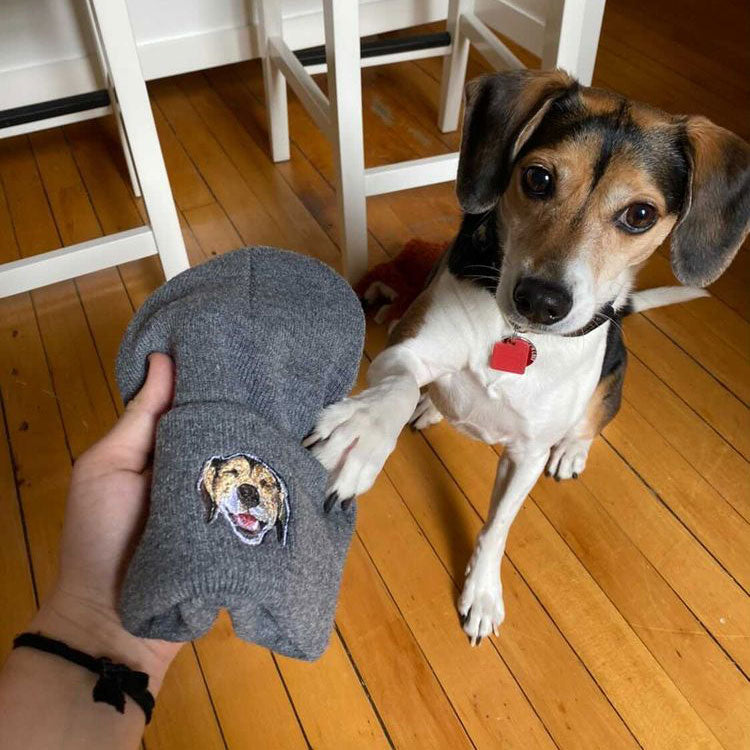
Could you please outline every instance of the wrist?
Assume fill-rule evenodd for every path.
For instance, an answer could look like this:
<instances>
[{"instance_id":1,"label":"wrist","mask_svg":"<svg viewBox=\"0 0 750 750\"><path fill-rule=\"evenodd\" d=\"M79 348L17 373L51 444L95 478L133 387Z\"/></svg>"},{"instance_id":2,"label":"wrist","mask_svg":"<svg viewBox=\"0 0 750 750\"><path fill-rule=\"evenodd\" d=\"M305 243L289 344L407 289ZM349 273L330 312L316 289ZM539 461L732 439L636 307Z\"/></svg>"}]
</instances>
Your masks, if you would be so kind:
<instances>
[{"instance_id":1,"label":"wrist","mask_svg":"<svg viewBox=\"0 0 750 750\"><path fill-rule=\"evenodd\" d=\"M30 624L28 630L62 641L68 645L96 657L105 656L112 660L149 675L149 688L155 696L167 670L182 644L138 638L127 632L122 626L116 612L99 604L71 594L57 588L42 605Z\"/></svg>"}]
</instances>

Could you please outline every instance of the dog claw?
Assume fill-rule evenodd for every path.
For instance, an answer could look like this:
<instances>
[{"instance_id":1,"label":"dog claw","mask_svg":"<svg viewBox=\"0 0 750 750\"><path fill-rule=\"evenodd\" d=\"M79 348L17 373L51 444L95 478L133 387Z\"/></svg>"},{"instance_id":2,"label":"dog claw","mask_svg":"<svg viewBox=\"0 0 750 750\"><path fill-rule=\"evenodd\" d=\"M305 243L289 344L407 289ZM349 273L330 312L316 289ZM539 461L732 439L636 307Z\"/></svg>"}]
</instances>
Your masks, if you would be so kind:
<instances>
[{"instance_id":1,"label":"dog claw","mask_svg":"<svg viewBox=\"0 0 750 750\"><path fill-rule=\"evenodd\" d=\"M573 471L572 476L573 479L577 479L579 476L578 472L574 472Z\"/></svg>"},{"instance_id":2,"label":"dog claw","mask_svg":"<svg viewBox=\"0 0 750 750\"><path fill-rule=\"evenodd\" d=\"M318 434L314 432L305 437L302 441L302 446L305 448L309 448L313 446L320 441L320 436L316 435Z\"/></svg>"},{"instance_id":3,"label":"dog claw","mask_svg":"<svg viewBox=\"0 0 750 750\"><path fill-rule=\"evenodd\" d=\"M339 497L337 492L335 491L327 495L324 505L324 512L328 514L338 501Z\"/></svg>"},{"instance_id":4,"label":"dog claw","mask_svg":"<svg viewBox=\"0 0 750 750\"><path fill-rule=\"evenodd\" d=\"M354 499L354 497L350 497L345 499L341 502L341 509L345 511L350 507Z\"/></svg>"}]
</instances>

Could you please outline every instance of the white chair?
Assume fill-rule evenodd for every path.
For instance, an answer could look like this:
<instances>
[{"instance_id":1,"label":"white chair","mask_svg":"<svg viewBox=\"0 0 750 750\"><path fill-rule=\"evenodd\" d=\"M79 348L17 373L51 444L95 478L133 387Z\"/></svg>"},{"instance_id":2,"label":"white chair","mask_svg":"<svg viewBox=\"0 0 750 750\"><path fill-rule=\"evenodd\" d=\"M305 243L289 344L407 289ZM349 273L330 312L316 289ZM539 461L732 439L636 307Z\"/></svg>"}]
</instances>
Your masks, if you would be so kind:
<instances>
[{"instance_id":1,"label":"white chair","mask_svg":"<svg viewBox=\"0 0 750 750\"><path fill-rule=\"evenodd\" d=\"M109 91L108 103L106 92L100 92L100 107L84 108L76 119L85 119L113 112L116 118L135 194L143 196L149 220L147 225L0 265L0 298L158 253L166 278L170 277L188 268L189 264L140 66L125 0L87 0L100 63L103 68ZM0 129L0 138L50 127L71 121L70 115L58 116L52 106L47 116Z\"/></svg>"},{"instance_id":2,"label":"white chair","mask_svg":"<svg viewBox=\"0 0 750 750\"><path fill-rule=\"evenodd\" d=\"M474 44L491 66L499 70L523 68L522 63L475 13L475 0L448 0L447 34L411 45L380 43L376 52L360 46L357 0L323 0L325 27L325 63L316 61L315 54L295 55L283 40L281 0L260 0L258 27L273 161L290 159L286 83L291 86L313 119L331 141L335 157L341 245L345 272L350 281L356 282L367 269L366 197L455 179L458 153L402 162L365 170L362 123L361 67L438 55L444 57L438 124L444 132L457 129L470 44ZM605 0L547 0L546 18L540 23L515 23L519 43L542 58L542 68L563 67L587 85L591 82ZM328 99L310 76L328 70ZM497 4L515 10L516 6L502 1Z\"/></svg>"}]
</instances>

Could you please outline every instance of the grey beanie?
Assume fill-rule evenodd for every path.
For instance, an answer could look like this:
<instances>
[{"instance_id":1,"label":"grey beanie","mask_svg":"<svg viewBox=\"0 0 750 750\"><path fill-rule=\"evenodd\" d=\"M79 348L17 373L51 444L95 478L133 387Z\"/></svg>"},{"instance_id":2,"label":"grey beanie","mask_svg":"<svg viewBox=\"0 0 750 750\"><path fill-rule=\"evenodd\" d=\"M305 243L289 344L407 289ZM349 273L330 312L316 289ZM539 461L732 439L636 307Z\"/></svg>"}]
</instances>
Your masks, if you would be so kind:
<instances>
[{"instance_id":1,"label":"grey beanie","mask_svg":"<svg viewBox=\"0 0 750 750\"><path fill-rule=\"evenodd\" d=\"M354 507L327 515L324 505L327 476L323 467L300 443L324 407L348 395L356 376L363 347L364 321L360 304L348 284L326 265L305 256L269 248L250 248L230 253L178 275L156 291L134 316L121 344L115 371L124 402L133 398L145 380L148 354L161 351L172 356L177 370L173 406L159 421L156 439L150 509L144 533L126 574L119 605L124 626L136 636L180 641L195 638L209 629L221 607L229 610L237 636L290 656L313 660L325 649L331 629L343 564L354 528Z\"/></svg>"}]
</instances>

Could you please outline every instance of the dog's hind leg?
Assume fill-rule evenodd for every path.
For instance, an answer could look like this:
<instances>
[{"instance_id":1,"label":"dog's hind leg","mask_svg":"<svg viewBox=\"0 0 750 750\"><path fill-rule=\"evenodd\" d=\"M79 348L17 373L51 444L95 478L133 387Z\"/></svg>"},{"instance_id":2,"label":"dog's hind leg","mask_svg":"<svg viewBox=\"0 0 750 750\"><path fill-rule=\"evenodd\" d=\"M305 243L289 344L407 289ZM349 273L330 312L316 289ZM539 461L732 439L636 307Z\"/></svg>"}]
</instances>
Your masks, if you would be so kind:
<instances>
[{"instance_id":1,"label":"dog's hind leg","mask_svg":"<svg viewBox=\"0 0 750 750\"><path fill-rule=\"evenodd\" d=\"M463 628L474 646L492 631L496 634L505 614L499 570L509 530L527 495L543 470L549 454L549 448L531 444L520 449L508 447L499 461L488 519L478 537L472 557L467 568L464 586L458 601L458 609L463 621Z\"/></svg>"},{"instance_id":2,"label":"dog's hind leg","mask_svg":"<svg viewBox=\"0 0 750 750\"><path fill-rule=\"evenodd\" d=\"M421 396L411 417L409 423L412 428L420 431L432 425L439 423L444 417L435 406L429 394L426 390Z\"/></svg>"}]
</instances>

